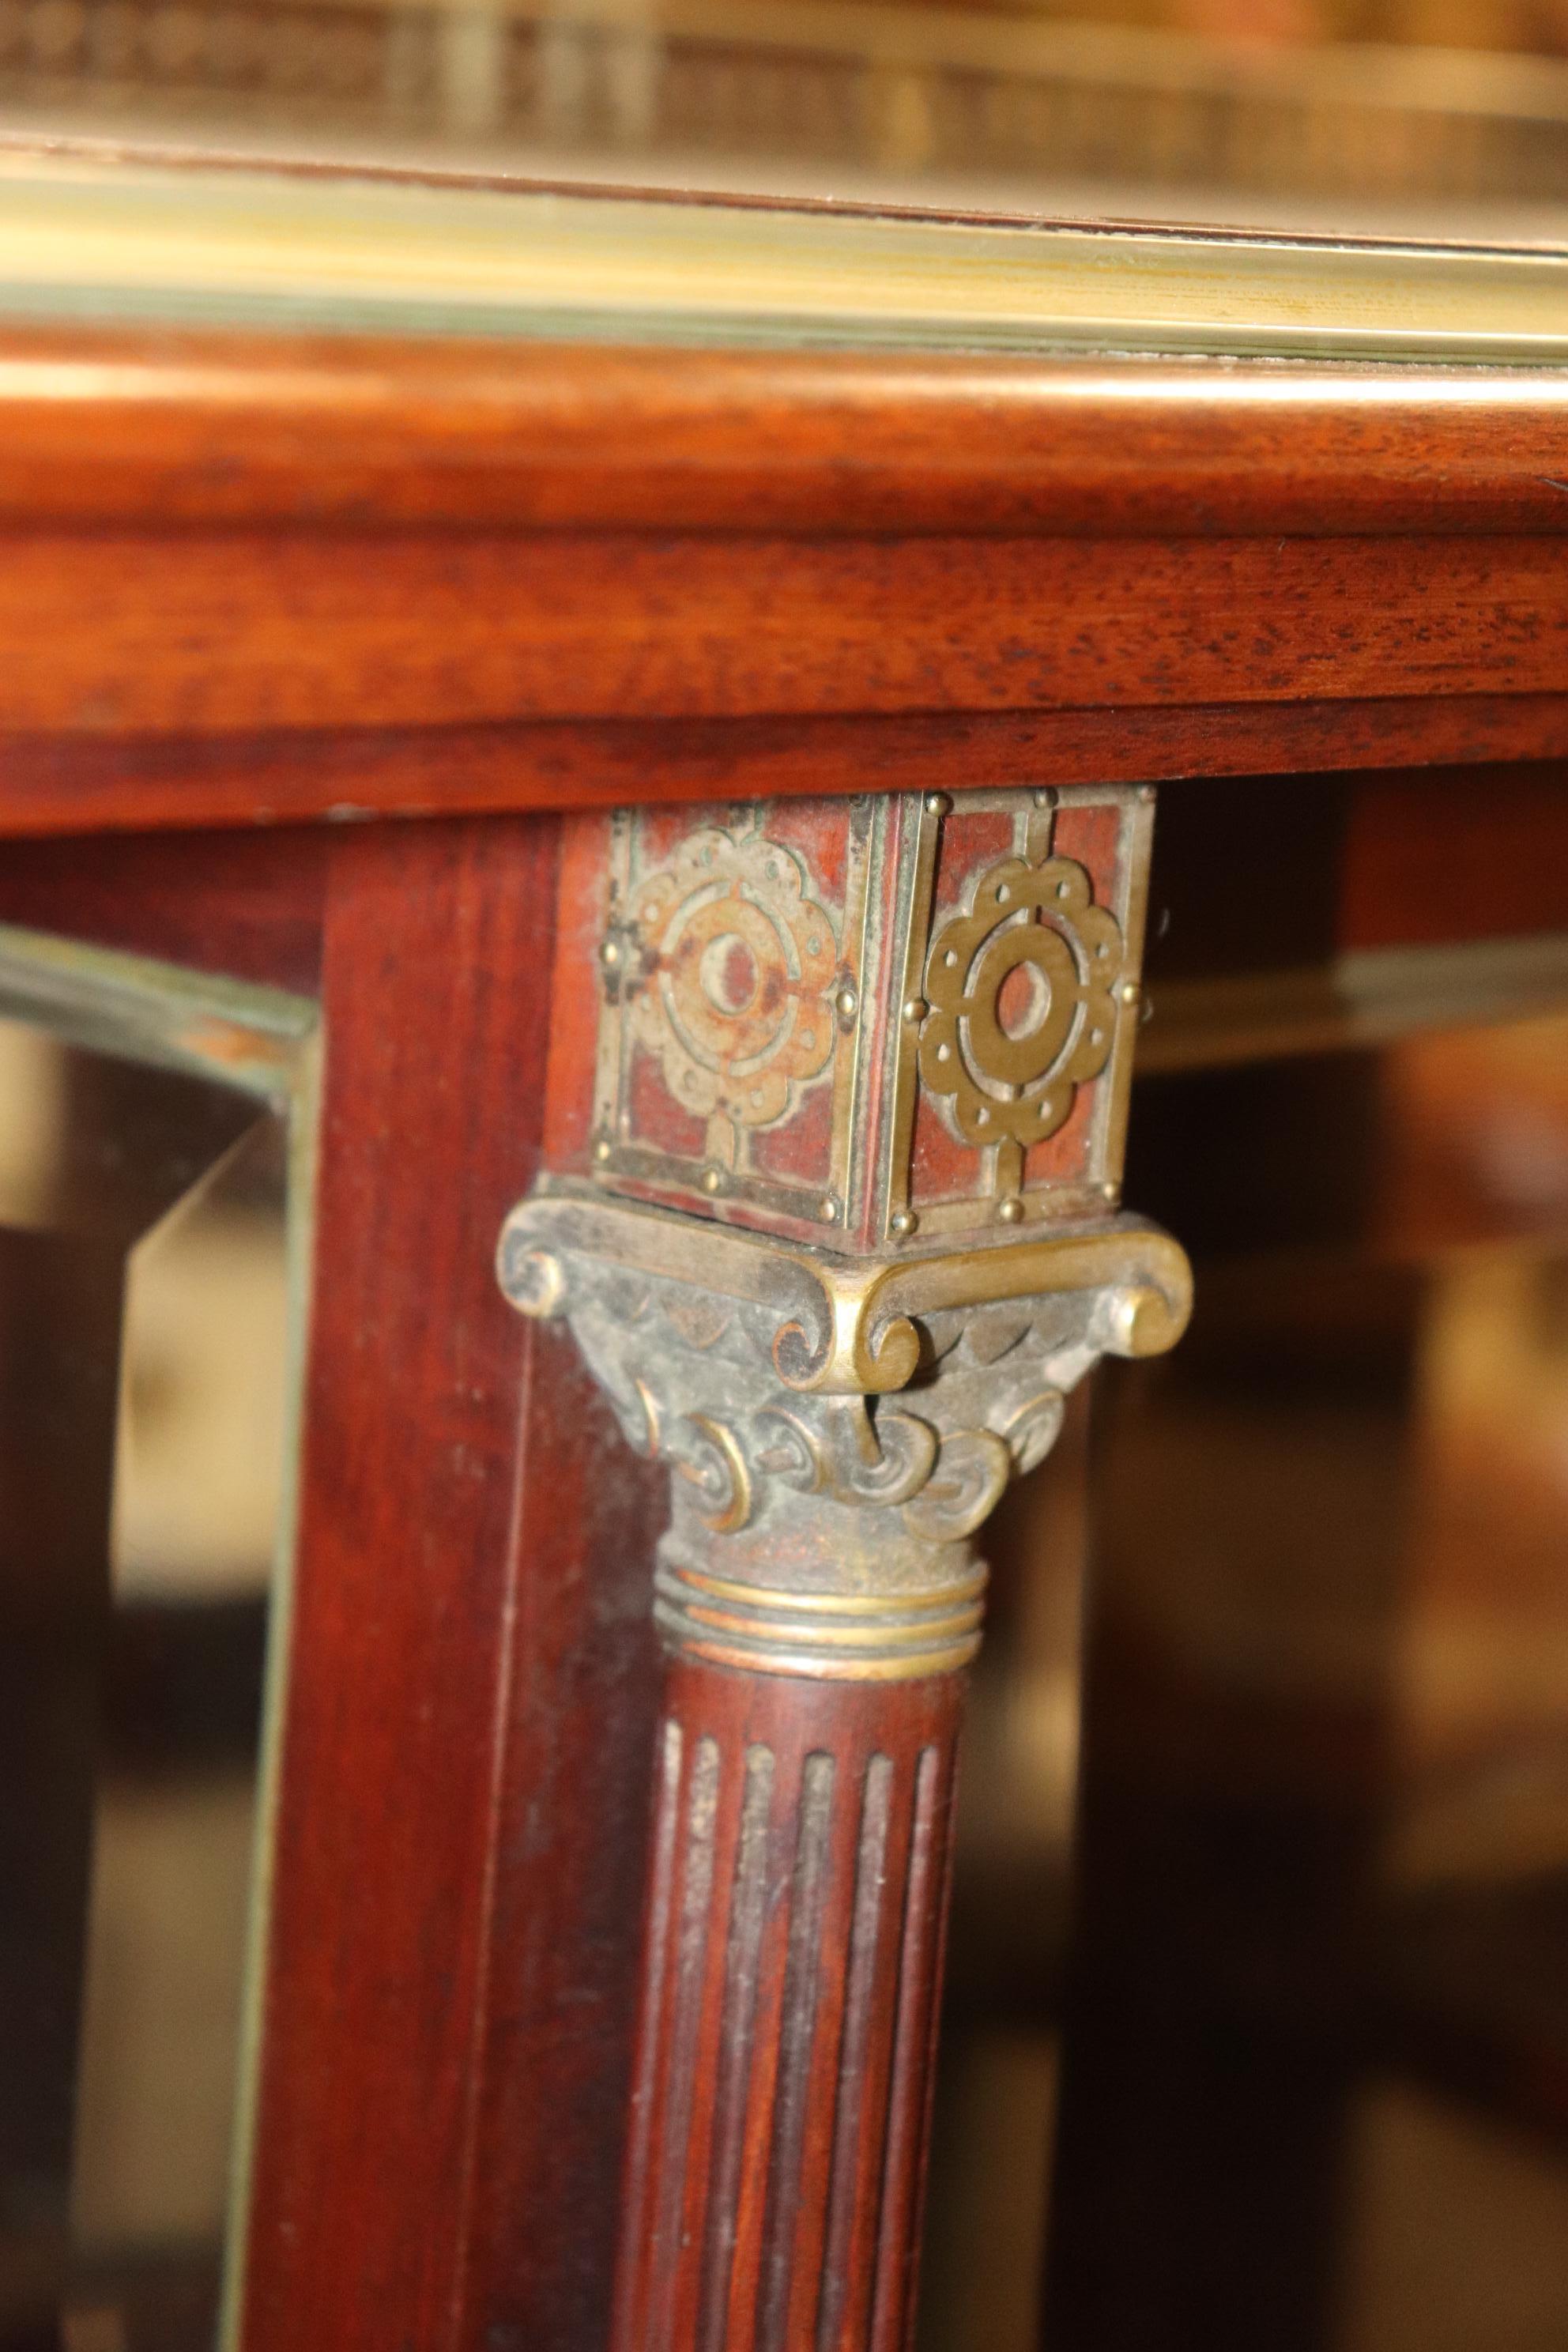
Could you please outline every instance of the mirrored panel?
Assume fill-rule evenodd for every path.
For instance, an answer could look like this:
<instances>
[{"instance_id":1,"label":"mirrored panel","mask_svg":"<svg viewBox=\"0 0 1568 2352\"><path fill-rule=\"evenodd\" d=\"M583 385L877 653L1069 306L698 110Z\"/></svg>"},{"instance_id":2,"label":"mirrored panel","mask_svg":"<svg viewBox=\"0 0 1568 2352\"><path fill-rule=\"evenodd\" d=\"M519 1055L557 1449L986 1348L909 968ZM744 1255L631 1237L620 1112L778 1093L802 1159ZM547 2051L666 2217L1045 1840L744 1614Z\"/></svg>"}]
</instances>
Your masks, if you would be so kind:
<instances>
[{"instance_id":1,"label":"mirrored panel","mask_svg":"<svg viewBox=\"0 0 1568 2352\"><path fill-rule=\"evenodd\" d=\"M1147 1075L1136 1083L1128 1190L1192 1243L1199 1306L1184 1347L1155 1366L1116 1367L1077 1398L1051 1462L1016 1490L987 1535L995 1573L968 1733L921 2342L923 2352L1033 2352L1037 2344L1187 2344L1237 2352L1517 2352L1568 2343L1568 940L1542 934L1440 950L1408 993L1409 950L1345 959L1311 991L1279 939L1281 972L1184 994L1155 943ZM1079 1664L1086 1570L1092 1601L1080 1727Z\"/></svg>"},{"instance_id":2,"label":"mirrored panel","mask_svg":"<svg viewBox=\"0 0 1568 2352\"><path fill-rule=\"evenodd\" d=\"M1560 242L1568 207L1568 17L1560 0L350 0L283 7L266 0L201 0L175 9L140 0L0 0L0 122L16 131L180 141L285 155L468 167L540 176L1092 217L1238 224L1301 232Z\"/></svg>"},{"instance_id":3,"label":"mirrored panel","mask_svg":"<svg viewBox=\"0 0 1568 2352\"><path fill-rule=\"evenodd\" d=\"M256 1863L265 1806L266 1683L288 1535L295 1276L305 1207L312 1008L0 930L0 2352L212 2352L238 2252L227 2220L242 2198L248 1958L260 1939Z\"/></svg>"}]
</instances>

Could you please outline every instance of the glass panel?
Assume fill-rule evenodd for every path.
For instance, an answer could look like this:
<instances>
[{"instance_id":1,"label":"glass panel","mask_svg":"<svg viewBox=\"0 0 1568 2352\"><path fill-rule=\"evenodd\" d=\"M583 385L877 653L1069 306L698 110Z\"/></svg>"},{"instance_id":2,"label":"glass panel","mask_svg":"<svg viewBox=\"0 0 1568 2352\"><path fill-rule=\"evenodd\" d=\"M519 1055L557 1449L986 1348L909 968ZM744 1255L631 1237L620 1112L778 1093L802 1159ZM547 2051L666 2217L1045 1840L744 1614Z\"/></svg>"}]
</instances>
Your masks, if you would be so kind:
<instances>
[{"instance_id":1,"label":"glass panel","mask_svg":"<svg viewBox=\"0 0 1568 2352\"><path fill-rule=\"evenodd\" d=\"M461 163L553 176L1091 216L1271 225L1319 232L1524 239L1561 237L1568 205L1568 20L1559 0L1067 0L1067 5L959 5L952 0L734 0L719 9L697 0L318 0L309 8L263 0L201 0L174 9L111 0L0 0L0 100L14 125L211 138L264 152Z\"/></svg>"},{"instance_id":2,"label":"glass panel","mask_svg":"<svg viewBox=\"0 0 1568 2352\"><path fill-rule=\"evenodd\" d=\"M243 2076L257 1822L263 1797L263 1687L277 1558L285 1531L291 1387L290 1106L286 1089L202 1074L204 1056L224 1068L243 1034L229 1003L208 1019L175 976L49 945L40 976L0 938L0 1003L78 995L75 1013L49 1002L48 1016L95 1043L0 1017L0 2352L211 2352L218 2332ZM117 1031L180 1066L158 1066L95 1049ZM287 1056L264 1039L251 1058L276 1079ZM117 986L136 971L159 976L140 1003Z\"/></svg>"},{"instance_id":3,"label":"glass panel","mask_svg":"<svg viewBox=\"0 0 1568 2352\"><path fill-rule=\"evenodd\" d=\"M1037 2342L1200 2344L1215 2352L1515 2352L1568 2342L1568 1013L1413 1032L1383 1047L1172 1070L1137 1084L1128 1196L1190 1240L1200 1302L1189 1338L1158 1367L1110 1367L1040 1478L1017 1491L992 1544L996 1590L966 1755L950 2003L933 2186L925 2351L1032 2352ZM1094 1603L1085 1707L1084 1853L1074 1938L1068 1932L1079 1600L1091 1538ZM1224 1060L1243 1035L1221 992L1207 1043ZM1047 2182L1054 2154L1058 2192L1047 2264Z\"/></svg>"}]
</instances>

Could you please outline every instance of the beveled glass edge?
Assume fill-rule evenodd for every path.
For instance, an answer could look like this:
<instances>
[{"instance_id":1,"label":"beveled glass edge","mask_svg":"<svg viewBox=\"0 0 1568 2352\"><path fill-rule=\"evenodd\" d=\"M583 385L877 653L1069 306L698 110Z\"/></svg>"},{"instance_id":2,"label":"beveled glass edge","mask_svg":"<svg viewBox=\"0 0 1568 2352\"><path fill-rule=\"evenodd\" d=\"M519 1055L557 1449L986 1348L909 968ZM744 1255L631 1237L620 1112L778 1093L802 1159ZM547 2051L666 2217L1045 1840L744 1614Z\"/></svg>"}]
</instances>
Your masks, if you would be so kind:
<instances>
[{"instance_id":1,"label":"beveled glass edge","mask_svg":"<svg viewBox=\"0 0 1568 2352\"><path fill-rule=\"evenodd\" d=\"M292 1109L301 1057L319 1024L319 1008L310 998L0 922L0 1015L41 1024L85 1048L203 1076Z\"/></svg>"},{"instance_id":2,"label":"beveled glass edge","mask_svg":"<svg viewBox=\"0 0 1568 2352\"><path fill-rule=\"evenodd\" d=\"M1431 1031L1504 1025L1568 1013L1568 932L1558 931L1459 942L1351 950L1324 963L1205 980L1165 981L1152 992L1153 1015L1139 1044L1137 1076L1156 1077L1290 1056L1376 1047Z\"/></svg>"},{"instance_id":3,"label":"beveled glass edge","mask_svg":"<svg viewBox=\"0 0 1568 2352\"><path fill-rule=\"evenodd\" d=\"M737 200L333 170L306 172L232 160L38 152L0 144L0 313L16 319L226 323L358 332L761 347L1219 354L1538 366L1568 364L1568 249L1321 239L1276 233L1186 230Z\"/></svg>"},{"instance_id":4,"label":"beveled glass edge","mask_svg":"<svg viewBox=\"0 0 1568 2352\"><path fill-rule=\"evenodd\" d=\"M287 1141L285 1232L287 1296L283 1451L262 1698L248 1930L243 1979L220 2309L215 2352L240 2352L253 2207L254 2162L260 2097L267 1987L289 1675L291 1655L316 1219L323 1050L320 1021L314 1017L296 1043Z\"/></svg>"},{"instance_id":5,"label":"beveled glass edge","mask_svg":"<svg viewBox=\"0 0 1568 2352\"><path fill-rule=\"evenodd\" d=\"M250 2210L286 1692L291 1639L314 1233L322 1055L320 1009L313 998L0 922L0 1017L28 1022L85 1049L207 1078L248 1095L286 1117L285 1252L287 1296L283 1448L257 1761L257 1798L230 2146L230 2177L222 2257L220 2316L214 2352L238 2352L249 2244Z\"/></svg>"}]
</instances>

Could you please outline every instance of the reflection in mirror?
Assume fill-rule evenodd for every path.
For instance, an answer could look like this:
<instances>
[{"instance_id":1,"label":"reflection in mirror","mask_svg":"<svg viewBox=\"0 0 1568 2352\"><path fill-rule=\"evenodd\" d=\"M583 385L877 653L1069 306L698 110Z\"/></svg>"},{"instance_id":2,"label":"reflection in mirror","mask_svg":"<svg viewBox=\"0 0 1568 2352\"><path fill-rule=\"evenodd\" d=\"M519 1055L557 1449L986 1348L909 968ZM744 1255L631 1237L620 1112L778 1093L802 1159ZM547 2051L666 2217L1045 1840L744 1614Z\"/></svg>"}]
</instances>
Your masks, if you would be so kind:
<instances>
[{"instance_id":1,"label":"reflection in mirror","mask_svg":"<svg viewBox=\"0 0 1568 2352\"><path fill-rule=\"evenodd\" d=\"M126 10L123 0L6 0L0 11L0 99L10 124L67 133L123 133L352 162L458 165L525 175L1109 218L1225 222L1299 231L1531 241L1560 240L1568 193L1568 21L1560 0L493 0L456 8L438 0L317 0L309 9L239 0L221 12Z\"/></svg>"},{"instance_id":2,"label":"reflection in mirror","mask_svg":"<svg viewBox=\"0 0 1568 2352\"><path fill-rule=\"evenodd\" d=\"M288 1452L289 1295L288 1101L202 1074L187 1044L164 1068L85 1048L29 1023L0 1019L0 2352L210 2352L218 2332L241 2078L267 1643ZM15 995L0 953L0 1003Z\"/></svg>"},{"instance_id":3,"label":"reflection in mirror","mask_svg":"<svg viewBox=\"0 0 1568 2352\"><path fill-rule=\"evenodd\" d=\"M1538 1009L1552 958L1458 949L1426 1003L1493 1004L1510 972L1527 1016L1432 1026L1322 1051L1324 1009L1293 988L1237 995L1210 989L1205 1060L1197 999L1178 1002L1176 1053L1158 1042L1174 988L1150 982L1158 1071L1135 1087L1128 1192L1193 1244L1199 1306L1184 1347L1156 1366L1117 1368L1075 1407L1052 1461L1012 1495L989 1536L994 1575L966 1749L922 2337L923 2352L1032 2352L1038 2343L1196 2345L1216 2352L1517 2352L1568 2343L1568 959L1556 940L1557 1008ZM1341 1039L1410 1002L1367 961L1341 1012ZM1080 1599L1093 1560L1077 1874L1070 1889Z\"/></svg>"}]
</instances>

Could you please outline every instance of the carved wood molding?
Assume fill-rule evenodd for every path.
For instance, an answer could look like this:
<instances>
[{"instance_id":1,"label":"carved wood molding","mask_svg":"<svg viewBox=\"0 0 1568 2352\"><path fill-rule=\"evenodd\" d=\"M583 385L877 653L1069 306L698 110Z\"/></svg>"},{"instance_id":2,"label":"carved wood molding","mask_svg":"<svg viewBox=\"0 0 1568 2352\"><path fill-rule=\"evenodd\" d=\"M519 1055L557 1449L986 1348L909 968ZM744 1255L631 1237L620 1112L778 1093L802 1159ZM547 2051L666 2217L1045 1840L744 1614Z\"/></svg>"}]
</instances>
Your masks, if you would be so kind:
<instances>
[{"instance_id":1,"label":"carved wood molding","mask_svg":"<svg viewBox=\"0 0 1568 2352\"><path fill-rule=\"evenodd\" d=\"M285 331L9 319L0 346L0 512L36 527L377 523L384 527L644 530L1215 535L1454 530L1563 532L1568 393L1557 370L1500 370L1483 381L1446 364L1343 365L1231 359L1212 369L1180 360L833 350L687 348L340 332L307 339Z\"/></svg>"},{"instance_id":2,"label":"carved wood molding","mask_svg":"<svg viewBox=\"0 0 1568 2352\"><path fill-rule=\"evenodd\" d=\"M781 2346L831 2352L903 2352L911 2323L948 1882L961 1684L951 1675L913 1686L818 1686L803 1707L798 1685L675 1664L659 1737L642 2031L634 2091L613 2344L616 2352L771 2352Z\"/></svg>"}]
</instances>

